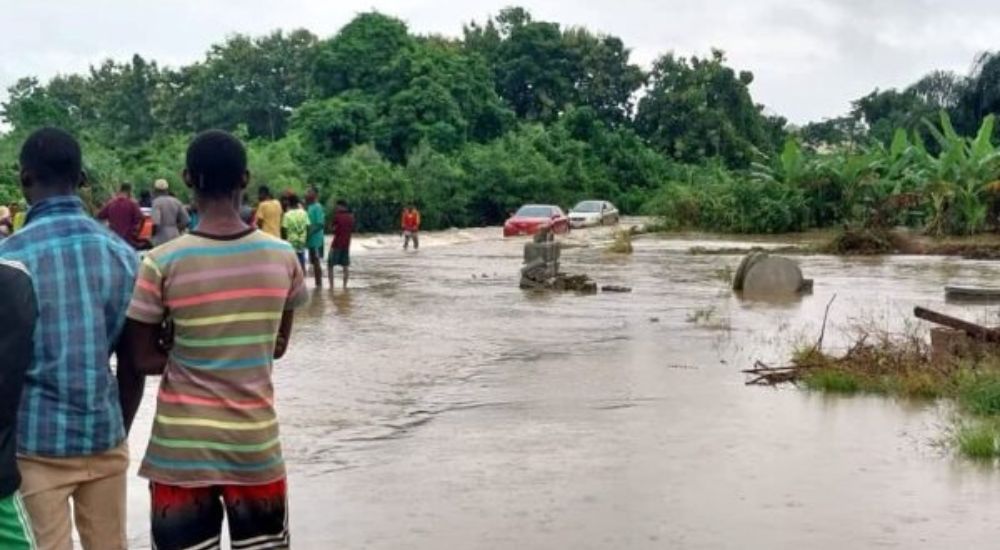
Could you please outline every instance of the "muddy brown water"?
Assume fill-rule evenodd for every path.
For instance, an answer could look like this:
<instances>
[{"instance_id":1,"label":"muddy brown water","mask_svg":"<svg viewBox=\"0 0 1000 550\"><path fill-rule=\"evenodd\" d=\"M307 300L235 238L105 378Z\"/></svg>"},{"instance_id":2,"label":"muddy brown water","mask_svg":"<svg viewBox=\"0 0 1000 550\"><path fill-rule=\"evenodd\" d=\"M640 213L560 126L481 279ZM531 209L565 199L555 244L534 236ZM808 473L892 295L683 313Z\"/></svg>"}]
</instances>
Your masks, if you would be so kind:
<instances>
[{"instance_id":1,"label":"muddy brown water","mask_svg":"<svg viewBox=\"0 0 1000 550\"><path fill-rule=\"evenodd\" d=\"M902 402L874 397L836 398L794 389L747 388L739 371L757 359L780 364L796 343L816 339L827 302L835 293L826 345L845 345L844 335L859 322L903 332L912 324L912 306L921 305L1000 324L997 307L944 305L943 284L999 282L1000 264L929 257L846 259L822 256L798 257L808 277L816 279L814 295L783 303L741 301L731 294L722 278L739 263L739 256L688 256L689 247L747 246L694 236L638 239L631 257L604 253L605 229L576 232L568 241L583 246L564 251L565 270L591 274L599 283L632 286L633 294L534 295L516 288L522 241L500 239L496 228L423 235L420 253L404 253L393 237L362 238L355 244L355 285L349 292L320 290L298 317L291 350L275 369L283 445L290 475L293 548L397 549L812 548L988 548L1000 545L1000 477L996 470L957 458L944 444L952 413L946 404ZM148 547L148 492L133 465L129 489L129 534L133 548ZM133 457L140 458L148 435L155 384L150 384L131 441Z\"/></svg>"}]
</instances>

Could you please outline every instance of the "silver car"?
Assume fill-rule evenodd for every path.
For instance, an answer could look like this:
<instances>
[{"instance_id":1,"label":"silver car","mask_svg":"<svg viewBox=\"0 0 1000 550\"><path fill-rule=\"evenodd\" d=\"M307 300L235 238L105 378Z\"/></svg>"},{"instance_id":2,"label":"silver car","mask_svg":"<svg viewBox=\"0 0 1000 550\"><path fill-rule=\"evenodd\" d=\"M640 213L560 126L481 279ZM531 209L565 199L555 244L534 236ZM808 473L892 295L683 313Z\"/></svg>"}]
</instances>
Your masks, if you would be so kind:
<instances>
[{"instance_id":1,"label":"silver car","mask_svg":"<svg viewBox=\"0 0 1000 550\"><path fill-rule=\"evenodd\" d=\"M577 228L605 225L613 225L618 223L620 219L619 211L614 205L607 201L591 200L578 203L571 211L568 216L572 227Z\"/></svg>"}]
</instances>

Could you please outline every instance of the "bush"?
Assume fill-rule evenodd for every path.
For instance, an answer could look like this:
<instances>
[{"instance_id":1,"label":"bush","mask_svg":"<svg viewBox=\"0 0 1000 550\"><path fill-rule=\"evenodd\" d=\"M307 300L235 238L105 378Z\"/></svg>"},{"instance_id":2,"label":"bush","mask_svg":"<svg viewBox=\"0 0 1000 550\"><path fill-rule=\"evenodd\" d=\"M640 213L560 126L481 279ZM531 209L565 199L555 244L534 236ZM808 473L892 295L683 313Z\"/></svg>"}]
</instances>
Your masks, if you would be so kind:
<instances>
[{"instance_id":1,"label":"bush","mask_svg":"<svg viewBox=\"0 0 1000 550\"><path fill-rule=\"evenodd\" d=\"M1000 415L1000 373L994 372L968 374L959 384L958 401L963 408L970 413L983 416Z\"/></svg>"},{"instance_id":2,"label":"bush","mask_svg":"<svg viewBox=\"0 0 1000 550\"><path fill-rule=\"evenodd\" d=\"M969 458L982 460L995 458L1000 453L997 445L998 435L996 428L990 425L980 423L978 424L960 426L955 437L958 448L961 454Z\"/></svg>"}]
</instances>

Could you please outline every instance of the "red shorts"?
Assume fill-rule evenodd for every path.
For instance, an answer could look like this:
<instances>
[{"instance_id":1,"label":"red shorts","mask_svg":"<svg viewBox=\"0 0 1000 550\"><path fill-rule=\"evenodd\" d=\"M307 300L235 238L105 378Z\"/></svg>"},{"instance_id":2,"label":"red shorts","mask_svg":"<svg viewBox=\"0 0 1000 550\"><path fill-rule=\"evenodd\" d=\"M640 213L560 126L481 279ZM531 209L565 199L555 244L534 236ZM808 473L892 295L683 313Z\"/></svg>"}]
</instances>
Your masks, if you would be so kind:
<instances>
[{"instance_id":1,"label":"red shorts","mask_svg":"<svg viewBox=\"0 0 1000 550\"><path fill-rule=\"evenodd\" d=\"M167 485L154 482L150 483L152 511L151 525L153 545L158 550L219 547L224 514L227 518L232 547L280 549L289 548L286 480L281 480L270 484L248 486L228 485L190 488Z\"/></svg>"}]
</instances>

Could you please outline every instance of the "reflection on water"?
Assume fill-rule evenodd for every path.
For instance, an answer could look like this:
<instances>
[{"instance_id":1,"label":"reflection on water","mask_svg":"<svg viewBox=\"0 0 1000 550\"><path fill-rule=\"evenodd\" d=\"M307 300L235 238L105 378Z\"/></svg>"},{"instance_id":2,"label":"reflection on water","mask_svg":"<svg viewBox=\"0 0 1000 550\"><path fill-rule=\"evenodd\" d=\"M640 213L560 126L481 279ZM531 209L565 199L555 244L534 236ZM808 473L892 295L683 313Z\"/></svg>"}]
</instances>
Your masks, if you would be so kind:
<instances>
[{"instance_id":1,"label":"reflection on water","mask_svg":"<svg viewBox=\"0 0 1000 550\"><path fill-rule=\"evenodd\" d=\"M419 253L403 253L394 237L360 238L349 291L322 289L298 316L292 346L275 371L284 449L290 472L295 548L912 548L993 547L1000 527L999 475L953 457L940 443L951 413L947 406L869 398L837 398L788 389L745 388L739 371L757 359L781 364L795 343L816 341L826 304L836 294L826 338L827 347L846 346L845 334L860 322L906 331L913 305L928 306L972 319L996 315L995 308L944 304L943 286L951 281L982 282L996 278L998 270L992 263L916 257L847 259L818 256L800 257L805 275L816 280L814 294L787 303L739 300L719 275L737 266L740 257L687 255L690 246L748 246L701 239L638 239L632 256L611 255L603 251L607 230L575 232L569 238L583 247L564 251L564 270L588 273L601 284L633 286L633 293L590 296L524 293L516 289L522 242L500 240L497 228L425 234ZM147 544L147 495L140 479L130 486L130 532L137 548ZM147 397L133 437L133 454L138 457L147 436L152 400ZM707 321L692 321L693 313L712 309Z\"/></svg>"},{"instance_id":2,"label":"reflection on water","mask_svg":"<svg viewBox=\"0 0 1000 550\"><path fill-rule=\"evenodd\" d=\"M350 290L343 290L340 292L331 291L331 298L330 300L334 306L337 314L343 316L350 316L352 309L352 295ZM316 316L315 318L322 319L322 316Z\"/></svg>"}]
</instances>

